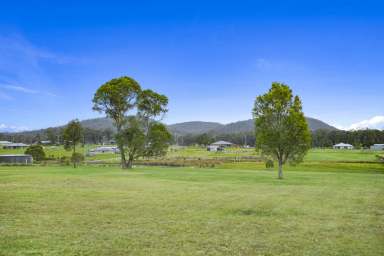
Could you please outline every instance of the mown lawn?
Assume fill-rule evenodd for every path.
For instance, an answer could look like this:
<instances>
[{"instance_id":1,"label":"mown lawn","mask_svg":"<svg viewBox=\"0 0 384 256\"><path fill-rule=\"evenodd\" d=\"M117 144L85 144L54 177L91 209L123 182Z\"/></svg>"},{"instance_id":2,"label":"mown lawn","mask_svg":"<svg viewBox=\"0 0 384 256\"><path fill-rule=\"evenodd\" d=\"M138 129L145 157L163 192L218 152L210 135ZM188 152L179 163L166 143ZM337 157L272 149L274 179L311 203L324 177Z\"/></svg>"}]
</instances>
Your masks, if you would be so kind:
<instances>
[{"instance_id":1,"label":"mown lawn","mask_svg":"<svg viewBox=\"0 0 384 256\"><path fill-rule=\"evenodd\" d=\"M76 169L68 167L4 167L0 168L0 255L384 255L384 170L379 167L376 172L344 172L342 167L338 167L340 172L306 171L304 166L286 171L286 180L276 180L276 172L263 170L176 168L137 168L126 172L114 167L83 167Z\"/></svg>"}]
</instances>

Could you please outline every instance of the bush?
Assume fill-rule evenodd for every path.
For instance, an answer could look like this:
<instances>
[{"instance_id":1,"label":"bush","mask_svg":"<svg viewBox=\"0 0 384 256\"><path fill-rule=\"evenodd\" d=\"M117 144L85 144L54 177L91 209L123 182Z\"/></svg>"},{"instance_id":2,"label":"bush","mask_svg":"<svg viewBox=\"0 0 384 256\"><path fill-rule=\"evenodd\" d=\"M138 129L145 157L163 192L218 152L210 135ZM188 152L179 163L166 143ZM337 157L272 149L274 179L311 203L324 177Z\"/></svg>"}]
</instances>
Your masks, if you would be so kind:
<instances>
[{"instance_id":1,"label":"bush","mask_svg":"<svg viewBox=\"0 0 384 256\"><path fill-rule=\"evenodd\" d=\"M60 164L63 165L70 165L70 161L68 157L64 156L62 156L59 161L60 161Z\"/></svg>"},{"instance_id":2,"label":"bush","mask_svg":"<svg viewBox=\"0 0 384 256\"><path fill-rule=\"evenodd\" d=\"M45 159L45 153L43 147L40 145L31 145L25 150L25 154L31 155L35 161L41 161Z\"/></svg>"},{"instance_id":3,"label":"bush","mask_svg":"<svg viewBox=\"0 0 384 256\"><path fill-rule=\"evenodd\" d=\"M266 168L268 168L269 169L274 167L274 163L273 160L269 159L266 161Z\"/></svg>"},{"instance_id":4,"label":"bush","mask_svg":"<svg viewBox=\"0 0 384 256\"><path fill-rule=\"evenodd\" d=\"M74 152L71 157L71 161L74 165L74 167L75 167L83 161L84 161L84 155L80 153L76 152Z\"/></svg>"}]
</instances>

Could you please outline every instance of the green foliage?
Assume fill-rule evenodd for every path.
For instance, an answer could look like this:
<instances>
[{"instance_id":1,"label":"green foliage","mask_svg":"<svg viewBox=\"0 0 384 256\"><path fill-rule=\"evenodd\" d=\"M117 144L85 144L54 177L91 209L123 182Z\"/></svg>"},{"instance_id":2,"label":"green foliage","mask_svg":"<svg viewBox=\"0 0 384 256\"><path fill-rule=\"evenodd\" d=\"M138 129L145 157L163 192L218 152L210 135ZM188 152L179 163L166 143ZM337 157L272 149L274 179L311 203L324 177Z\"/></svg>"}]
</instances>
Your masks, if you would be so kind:
<instances>
[{"instance_id":1,"label":"green foliage","mask_svg":"<svg viewBox=\"0 0 384 256\"><path fill-rule=\"evenodd\" d=\"M135 117L129 117L126 122L126 126L116 137L118 143L123 146L124 151L128 155L128 159L127 168L132 168L133 160L140 156L144 155L145 149L145 135L142 126L139 119Z\"/></svg>"},{"instance_id":2,"label":"green foliage","mask_svg":"<svg viewBox=\"0 0 384 256\"><path fill-rule=\"evenodd\" d=\"M73 152L71 158L71 162L73 163L74 167L77 167L80 163L84 161L84 155L80 153L76 152Z\"/></svg>"},{"instance_id":3,"label":"green foliage","mask_svg":"<svg viewBox=\"0 0 384 256\"><path fill-rule=\"evenodd\" d=\"M201 145L205 146L210 144L214 142L214 140L209 134L205 133L200 135L199 135L196 140L196 142L200 145Z\"/></svg>"},{"instance_id":4,"label":"green foliage","mask_svg":"<svg viewBox=\"0 0 384 256\"><path fill-rule=\"evenodd\" d=\"M107 116L113 119L117 130L117 142L120 150L121 158L121 164L124 169L126 167L131 168L133 159L145 155L146 150L148 143L148 135L150 131L152 119L167 112L168 98L149 89L142 90L139 84L134 79L125 76L111 80L100 87L96 92L93 99L93 109L100 112L104 112ZM126 117L127 112L137 107L137 117ZM127 148L128 162L126 162L125 151ZM158 131L154 134L160 134ZM155 138L152 136L151 141ZM160 150L158 148L153 151ZM159 147L159 144L154 143Z\"/></svg>"},{"instance_id":5,"label":"green foliage","mask_svg":"<svg viewBox=\"0 0 384 256\"><path fill-rule=\"evenodd\" d=\"M53 128L47 128L45 132L47 140L48 140L52 143L50 144L55 144L57 139L56 132L55 134L55 129Z\"/></svg>"},{"instance_id":6,"label":"green foliage","mask_svg":"<svg viewBox=\"0 0 384 256\"><path fill-rule=\"evenodd\" d=\"M25 150L25 154L31 155L35 161L40 161L44 160L46 155L45 154L43 147L40 145L31 145Z\"/></svg>"},{"instance_id":7,"label":"green foliage","mask_svg":"<svg viewBox=\"0 0 384 256\"><path fill-rule=\"evenodd\" d=\"M269 159L268 159L265 164L266 168L268 168L269 169L274 167L274 163L273 160Z\"/></svg>"},{"instance_id":8,"label":"green foliage","mask_svg":"<svg viewBox=\"0 0 384 256\"><path fill-rule=\"evenodd\" d=\"M141 118L137 117L128 117L126 123L126 127L122 131L117 137L118 142L123 145L128 158L128 167L131 168L134 160L140 157L153 157L162 156L166 154L169 145L171 141L172 137L165 125L157 122L151 122L149 128L148 133L145 133L145 129L143 123L144 122Z\"/></svg>"},{"instance_id":9,"label":"green foliage","mask_svg":"<svg viewBox=\"0 0 384 256\"><path fill-rule=\"evenodd\" d=\"M139 84L133 79L124 75L123 77L113 79L107 82L100 86L94 95L93 100L93 109L96 111L105 113L109 117L113 119L118 130L122 127L125 119L125 114L130 110L134 108L137 102L137 95L141 92L141 88Z\"/></svg>"},{"instance_id":10,"label":"green foliage","mask_svg":"<svg viewBox=\"0 0 384 256\"><path fill-rule=\"evenodd\" d=\"M72 155L76 155L76 145L80 143L82 141L83 137L83 130L79 121L76 119L77 120L70 121L63 131L64 147L67 151L72 149L73 153ZM73 162L73 166L75 169L76 165L76 162L72 161Z\"/></svg>"},{"instance_id":11,"label":"green foliage","mask_svg":"<svg viewBox=\"0 0 384 256\"><path fill-rule=\"evenodd\" d=\"M150 128L146 139L147 141L146 143L145 156L150 157L157 157L166 155L167 151L168 148L172 140L172 136L165 125L160 123L155 122L150 125Z\"/></svg>"},{"instance_id":12,"label":"green foliage","mask_svg":"<svg viewBox=\"0 0 384 256\"><path fill-rule=\"evenodd\" d=\"M253 113L255 121L256 145L264 155L270 156L278 160L279 168L279 178L282 178L282 166L285 162L298 163L302 161L311 144L311 137L306 120L302 111L302 107L301 102L298 96L293 97L291 89L285 84L274 82L269 92L256 98Z\"/></svg>"},{"instance_id":13,"label":"green foliage","mask_svg":"<svg viewBox=\"0 0 384 256\"><path fill-rule=\"evenodd\" d=\"M167 112L168 110L166 107L168 103L168 98L164 95L159 94L151 90L147 89L140 92L139 96L137 100L137 106L139 114L139 116L141 116L145 118L152 118L158 116Z\"/></svg>"},{"instance_id":14,"label":"green foliage","mask_svg":"<svg viewBox=\"0 0 384 256\"><path fill-rule=\"evenodd\" d=\"M77 119L69 122L63 131L64 146L66 150L71 150L72 148L73 152L75 152L75 148L77 144L79 144L82 140L83 129L82 128L80 123Z\"/></svg>"}]
</instances>

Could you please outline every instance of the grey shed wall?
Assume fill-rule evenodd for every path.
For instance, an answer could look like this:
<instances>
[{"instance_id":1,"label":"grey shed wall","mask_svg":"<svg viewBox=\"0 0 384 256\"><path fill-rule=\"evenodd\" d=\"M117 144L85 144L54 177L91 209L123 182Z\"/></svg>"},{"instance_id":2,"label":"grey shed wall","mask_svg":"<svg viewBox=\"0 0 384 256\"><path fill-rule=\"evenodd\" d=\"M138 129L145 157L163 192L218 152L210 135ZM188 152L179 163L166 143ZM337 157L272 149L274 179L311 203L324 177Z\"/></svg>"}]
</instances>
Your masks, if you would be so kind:
<instances>
[{"instance_id":1,"label":"grey shed wall","mask_svg":"<svg viewBox=\"0 0 384 256\"><path fill-rule=\"evenodd\" d=\"M1 163L10 164L22 164L29 165L33 163L33 159L31 155L0 155L0 165Z\"/></svg>"}]
</instances>

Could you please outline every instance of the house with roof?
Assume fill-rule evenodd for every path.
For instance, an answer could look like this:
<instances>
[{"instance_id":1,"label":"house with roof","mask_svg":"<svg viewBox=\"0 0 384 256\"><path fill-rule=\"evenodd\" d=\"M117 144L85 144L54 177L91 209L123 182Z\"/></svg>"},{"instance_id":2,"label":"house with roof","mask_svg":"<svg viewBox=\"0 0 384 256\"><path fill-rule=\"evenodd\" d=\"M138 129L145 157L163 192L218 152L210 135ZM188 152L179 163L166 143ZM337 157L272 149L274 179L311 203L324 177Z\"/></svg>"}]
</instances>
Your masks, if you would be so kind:
<instances>
[{"instance_id":1,"label":"house with roof","mask_svg":"<svg viewBox=\"0 0 384 256\"><path fill-rule=\"evenodd\" d=\"M3 149L16 149L25 148L29 146L28 144L20 143L11 143L3 145Z\"/></svg>"},{"instance_id":2,"label":"house with roof","mask_svg":"<svg viewBox=\"0 0 384 256\"><path fill-rule=\"evenodd\" d=\"M0 146L7 145L7 144L11 144L13 142L5 141L0 141Z\"/></svg>"},{"instance_id":3,"label":"house with roof","mask_svg":"<svg viewBox=\"0 0 384 256\"><path fill-rule=\"evenodd\" d=\"M354 148L353 145L344 143L338 143L340 144L335 144L333 147L333 149L352 149Z\"/></svg>"},{"instance_id":4,"label":"house with roof","mask_svg":"<svg viewBox=\"0 0 384 256\"><path fill-rule=\"evenodd\" d=\"M233 143L225 141L217 141L207 146L207 151L212 151L216 152L217 151L221 151L225 149L223 148L229 147L233 145Z\"/></svg>"},{"instance_id":5,"label":"house with roof","mask_svg":"<svg viewBox=\"0 0 384 256\"><path fill-rule=\"evenodd\" d=\"M211 144L212 146L225 147L229 147L233 145L233 143L221 140L222 141L217 141Z\"/></svg>"}]
</instances>

